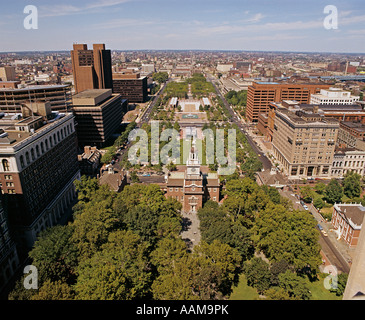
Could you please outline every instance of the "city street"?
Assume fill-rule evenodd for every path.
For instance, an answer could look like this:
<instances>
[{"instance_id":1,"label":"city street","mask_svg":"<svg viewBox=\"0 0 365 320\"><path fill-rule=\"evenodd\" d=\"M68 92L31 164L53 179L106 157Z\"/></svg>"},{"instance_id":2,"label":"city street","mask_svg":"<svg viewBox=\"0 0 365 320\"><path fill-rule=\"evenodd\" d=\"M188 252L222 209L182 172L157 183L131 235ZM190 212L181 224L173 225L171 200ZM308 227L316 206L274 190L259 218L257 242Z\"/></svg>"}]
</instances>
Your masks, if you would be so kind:
<instances>
[{"instance_id":1,"label":"city street","mask_svg":"<svg viewBox=\"0 0 365 320\"><path fill-rule=\"evenodd\" d=\"M245 134L248 141L253 150L258 156L263 165L264 170L270 170L272 166L271 162L266 156L258 147L251 137L249 136L247 132L248 126L243 124L239 118L235 113L231 106L230 106L213 81L215 78L208 74L207 76L207 80L211 82L215 89L217 94L222 100L226 108L230 114L231 116L231 121L237 125L244 134Z\"/></svg>"},{"instance_id":2,"label":"city street","mask_svg":"<svg viewBox=\"0 0 365 320\"><path fill-rule=\"evenodd\" d=\"M308 213L313 215L317 222L323 229L326 232L327 236L320 232L319 244L320 244L322 251L331 264L335 266L338 271L342 272L349 273L350 269L349 261L353 260L352 259L351 254L353 253L354 249L349 249L347 245L341 240L337 240L334 232L330 231L332 227L331 222L326 222L318 212L316 208L311 204L307 204L308 208L309 208ZM293 209L298 210L305 210L296 196L291 191L287 190L279 190L280 194L285 197L289 199L293 204Z\"/></svg>"}]
</instances>

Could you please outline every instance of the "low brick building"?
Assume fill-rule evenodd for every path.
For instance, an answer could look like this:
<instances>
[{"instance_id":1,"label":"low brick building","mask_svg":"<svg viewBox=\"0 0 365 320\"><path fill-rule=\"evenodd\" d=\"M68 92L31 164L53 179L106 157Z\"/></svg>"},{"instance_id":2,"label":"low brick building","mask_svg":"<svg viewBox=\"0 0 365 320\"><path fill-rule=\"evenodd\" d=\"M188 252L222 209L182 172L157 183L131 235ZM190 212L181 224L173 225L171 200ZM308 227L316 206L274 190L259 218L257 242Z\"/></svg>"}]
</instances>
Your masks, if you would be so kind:
<instances>
[{"instance_id":1,"label":"low brick building","mask_svg":"<svg viewBox=\"0 0 365 320\"><path fill-rule=\"evenodd\" d=\"M339 236L351 247L353 247L357 245L365 213L365 208L360 204L336 204L335 203L331 221Z\"/></svg>"},{"instance_id":2,"label":"low brick building","mask_svg":"<svg viewBox=\"0 0 365 320\"><path fill-rule=\"evenodd\" d=\"M186 213L196 213L198 209L202 207L205 201L211 200L219 202L220 198L220 181L217 173L201 172L205 169L200 166L197 149L193 146L187 162L185 171L172 172L167 178L166 187L166 197L172 197L181 202L182 204L182 211Z\"/></svg>"}]
</instances>

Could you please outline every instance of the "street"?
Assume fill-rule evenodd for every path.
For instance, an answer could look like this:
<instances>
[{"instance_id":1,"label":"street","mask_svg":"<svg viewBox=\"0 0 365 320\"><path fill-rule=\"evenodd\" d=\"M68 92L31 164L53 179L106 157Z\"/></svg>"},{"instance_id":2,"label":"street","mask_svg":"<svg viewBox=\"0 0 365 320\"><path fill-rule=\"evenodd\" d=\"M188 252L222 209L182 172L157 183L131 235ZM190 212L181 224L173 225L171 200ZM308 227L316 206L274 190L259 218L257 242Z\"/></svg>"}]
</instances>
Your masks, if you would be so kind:
<instances>
[{"instance_id":1,"label":"street","mask_svg":"<svg viewBox=\"0 0 365 320\"><path fill-rule=\"evenodd\" d=\"M323 229L327 233L327 237L320 231L319 243L324 254L330 262L330 263L336 267L338 271L342 272L349 273L350 269L350 264L346 261L349 257L346 252L346 247L343 243L339 243L332 231L330 231L331 227L331 223L324 221L322 217L318 212L316 208L311 204L307 204L309 209L307 212L312 215L317 222ZM279 190L280 194L285 197L289 199L293 204L293 210L305 210L297 198L291 191L287 190ZM317 229L319 229L317 224ZM346 258L343 256L346 255Z\"/></svg>"},{"instance_id":2,"label":"street","mask_svg":"<svg viewBox=\"0 0 365 320\"><path fill-rule=\"evenodd\" d=\"M215 89L218 96L220 97L231 116L231 121L236 124L239 128L245 135L247 139L247 140L254 152L258 155L259 159L262 163L265 170L270 170L272 166L271 162L266 156L258 147L251 137L248 135L247 130L247 125L243 125L241 121L235 113L222 94L221 94L219 89L218 89L213 81L214 78L213 78L208 75L207 78L208 81L211 82Z\"/></svg>"}]
</instances>

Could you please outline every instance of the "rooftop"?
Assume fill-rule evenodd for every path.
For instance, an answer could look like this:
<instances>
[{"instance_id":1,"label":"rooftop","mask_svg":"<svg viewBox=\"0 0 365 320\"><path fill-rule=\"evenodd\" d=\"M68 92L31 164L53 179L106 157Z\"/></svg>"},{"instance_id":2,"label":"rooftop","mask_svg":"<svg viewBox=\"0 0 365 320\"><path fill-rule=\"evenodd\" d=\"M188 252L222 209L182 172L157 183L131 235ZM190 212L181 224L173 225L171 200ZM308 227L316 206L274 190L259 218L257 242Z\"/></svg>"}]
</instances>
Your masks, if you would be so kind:
<instances>
[{"instance_id":1,"label":"rooftop","mask_svg":"<svg viewBox=\"0 0 365 320\"><path fill-rule=\"evenodd\" d=\"M335 209L339 210L350 222L350 225L352 221L353 226L359 226L361 227L364 217L365 211L365 207L364 207L360 204L335 204Z\"/></svg>"},{"instance_id":2,"label":"rooftop","mask_svg":"<svg viewBox=\"0 0 365 320\"><path fill-rule=\"evenodd\" d=\"M107 99L112 96L112 90L110 89L88 89L77 94L72 97L72 104L75 106L95 106L103 102Z\"/></svg>"}]
</instances>

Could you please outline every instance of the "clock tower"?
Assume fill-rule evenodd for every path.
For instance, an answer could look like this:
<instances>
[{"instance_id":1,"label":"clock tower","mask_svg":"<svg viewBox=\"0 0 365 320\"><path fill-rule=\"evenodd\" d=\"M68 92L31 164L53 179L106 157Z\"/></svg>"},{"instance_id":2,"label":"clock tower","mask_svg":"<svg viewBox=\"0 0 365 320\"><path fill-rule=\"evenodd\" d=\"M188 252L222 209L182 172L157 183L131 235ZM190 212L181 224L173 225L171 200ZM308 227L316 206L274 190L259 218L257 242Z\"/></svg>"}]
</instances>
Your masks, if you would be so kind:
<instances>
[{"instance_id":1,"label":"clock tower","mask_svg":"<svg viewBox=\"0 0 365 320\"><path fill-rule=\"evenodd\" d=\"M184 183L184 205L185 211L192 213L196 213L198 209L202 207L204 191L203 190L203 178L202 174L200 170L200 163L196 146L195 145L195 140L193 140L192 147L187 161L186 168Z\"/></svg>"}]
</instances>

